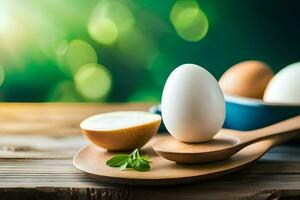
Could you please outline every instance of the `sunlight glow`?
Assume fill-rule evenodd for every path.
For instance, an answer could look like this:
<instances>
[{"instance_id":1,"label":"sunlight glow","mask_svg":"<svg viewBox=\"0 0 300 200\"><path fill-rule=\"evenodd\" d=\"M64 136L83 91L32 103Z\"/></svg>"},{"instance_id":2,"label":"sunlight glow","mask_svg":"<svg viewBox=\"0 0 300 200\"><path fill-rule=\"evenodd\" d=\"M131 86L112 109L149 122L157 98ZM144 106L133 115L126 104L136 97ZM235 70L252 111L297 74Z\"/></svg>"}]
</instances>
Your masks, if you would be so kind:
<instances>
[{"instance_id":1,"label":"sunlight glow","mask_svg":"<svg viewBox=\"0 0 300 200\"><path fill-rule=\"evenodd\" d=\"M7 36L12 32L16 22L14 21L14 17L16 17L12 14L14 14L12 11L12 5L8 2L0 1L0 37Z\"/></svg>"},{"instance_id":2,"label":"sunlight glow","mask_svg":"<svg viewBox=\"0 0 300 200\"><path fill-rule=\"evenodd\" d=\"M11 24L10 20L9 15L8 17L6 12L4 12L0 11L0 33L1 35L7 32L8 32L8 31L10 28L10 22Z\"/></svg>"},{"instance_id":3,"label":"sunlight glow","mask_svg":"<svg viewBox=\"0 0 300 200\"><path fill-rule=\"evenodd\" d=\"M9 2L0 1L0 39L2 39L13 38L16 34L18 32L17 23L18 23L16 18L17 18L16 12L15 14L13 11L12 4Z\"/></svg>"}]
</instances>

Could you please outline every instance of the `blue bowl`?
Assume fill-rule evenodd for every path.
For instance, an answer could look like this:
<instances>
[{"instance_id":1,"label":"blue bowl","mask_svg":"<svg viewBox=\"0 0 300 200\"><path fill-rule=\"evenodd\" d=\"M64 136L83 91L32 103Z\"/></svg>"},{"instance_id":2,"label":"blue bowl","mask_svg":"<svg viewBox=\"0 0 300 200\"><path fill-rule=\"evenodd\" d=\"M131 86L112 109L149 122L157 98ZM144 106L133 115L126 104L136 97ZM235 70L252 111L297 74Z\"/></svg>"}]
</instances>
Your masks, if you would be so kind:
<instances>
[{"instance_id":1,"label":"blue bowl","mask_svg":"<svg viewBox=\"0 0 300 200\"><path fill-rule=\"evenodd\" d=\"M225 122L223 127L226 128L238 130L252 130L264 127L278 122L300 114L300 104L271 103L268 103L258 99L234 96L225 96L226 104L226 115Z\"/></svg>"},{"instance_id":2,"label":"blue bowl","mask_svg":"<svg viewBox=\"0 0 300 200\"><path fill-rule=\"evenodd\" d=\"M239 130L252 130L264 127L278 122L300 114L300 104L295 104L273 103L268 103L258 99L234 96L225 96L226 104L226 116L225 121L223 127L225 128ZM161 114L160 106L155 106L150 109L150 112L158 114ZM164 132L167 130L162 122L159 132Z\"/></svg>"}]
</instances>

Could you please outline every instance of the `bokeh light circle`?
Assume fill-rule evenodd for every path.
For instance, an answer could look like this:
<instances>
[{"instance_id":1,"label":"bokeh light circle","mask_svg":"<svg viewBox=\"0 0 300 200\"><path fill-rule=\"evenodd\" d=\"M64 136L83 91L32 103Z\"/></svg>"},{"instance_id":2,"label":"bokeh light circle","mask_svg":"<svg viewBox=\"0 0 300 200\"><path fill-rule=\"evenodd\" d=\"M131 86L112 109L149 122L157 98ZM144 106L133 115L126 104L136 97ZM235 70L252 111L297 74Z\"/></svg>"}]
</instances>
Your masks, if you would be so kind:
<instances>
[{"instance_id":1,"label":"bokeh light circle","mask_svg":"<svg viewBox=\"0 0 300 200\"><path fill-rule=\"evenodd\" d=\"M91 18L91 19L88 25L88 31L91 37L96 41L102 44L109 45L115 43L118 37L118 30L117 26L114 21L108 18Z\"/></svg>"},{"instance_id":2,"label":"bokeh light circle","mask_svg":"<svg viewBox=\"0 0 300 200\"><path fill-rule=\"evenodd\" d=\"M121 1L114 1L108 0L110 1L100 1L93 11L90 17L88 25L88 33L93 39L101 44L107 45L111 45L115 43L119 38L123 34L125 34L134 27L135 21L134 17L131 11L126 4Z\"/></svg>"},{"instance_id":3,"label":"bokeh light circle","mask_svg":"<svg viewBox=\"0 0 300 200\"><path fill-rule=\"evenodd\" d=\"M85 98L89 100L101 100L107 95L111 88L112 84L112 78L110 73L107 68L101 65L93 63L89 63L81 67L76 74L74 79L77 91Z\"/></svg>"},{"instance_id":4,"label":"bokeh light circle","mask_svg":"<svg viewBox=\"0 0 300 200\"><path fill-rule=\"evenodd\" d=\"M83 100L76 90L74 82L69 80L63 80L56 84L49 92L47 96L46 101L57 102L76 102L81 101Z\"/></svg>"},{"instance_id":5,"label":"bokeh light circle","mask_svg":"<svg viewBox=\"0 0 300 200\"><path fill-rule=\"evenodd\" d=\"M174 5L171 11L170 18L173 25L175 29L179 36L185 40L190 41L194 41L192 42L198 41L205 37L208 31L209 25L208 20L204 12L200 9L197 1L195 0L178 0Z\"/></svg>"},{"instance_id":6,"label":"bokeh light circle","mask_svg":"<svg viewBox=\"0 0 300 200\"><path fill-rule=\"evenodd\" d=\"M98 59L97 60L97 55L93 47L88 43L82 40L72 40L68 45L64 40L59 46L58 44L58 48L56 51L60 65L63 71L67 73L68 74L72 75L76 74L79 68L84 65L90 63L97 63Z\"/></svg>"}]
</instances>

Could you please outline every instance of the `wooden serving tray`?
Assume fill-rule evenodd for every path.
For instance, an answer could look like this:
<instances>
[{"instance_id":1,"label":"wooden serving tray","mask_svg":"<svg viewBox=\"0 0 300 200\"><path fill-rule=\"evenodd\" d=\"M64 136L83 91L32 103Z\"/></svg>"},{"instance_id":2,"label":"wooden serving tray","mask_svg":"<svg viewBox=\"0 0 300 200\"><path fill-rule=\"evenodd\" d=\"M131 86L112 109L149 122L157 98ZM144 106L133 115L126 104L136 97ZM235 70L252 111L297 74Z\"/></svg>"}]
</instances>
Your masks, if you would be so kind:
<instances>
[{"instance_id":1,"label":"wooden serving tray","mask_svg":"<svg viewBox=\"0 0 300 200\"><path fill-rule=\"evenodd\" d=\"M258 142L248 146L240 151L229 159L222 161L212 163L193 165L189 165L177 164L171 161L165 159L155 153L151 147L154 141L162 137L172 137L170 136L155 136L142 150L142 154L146 154L150 156L151 168L149 172L138 172L130 170L121 171L117 168L106 166L106 161L116 154L116 152L109 152L92 145L87 145L76 153L73 159L73 163L76 168L101 181L112 183L134 185L158 185L177 184L181 184L193 182L210 179L236 171L252 163L258 159L273 146L274 140L266 140Z\"/></svg>"}]
</instances>

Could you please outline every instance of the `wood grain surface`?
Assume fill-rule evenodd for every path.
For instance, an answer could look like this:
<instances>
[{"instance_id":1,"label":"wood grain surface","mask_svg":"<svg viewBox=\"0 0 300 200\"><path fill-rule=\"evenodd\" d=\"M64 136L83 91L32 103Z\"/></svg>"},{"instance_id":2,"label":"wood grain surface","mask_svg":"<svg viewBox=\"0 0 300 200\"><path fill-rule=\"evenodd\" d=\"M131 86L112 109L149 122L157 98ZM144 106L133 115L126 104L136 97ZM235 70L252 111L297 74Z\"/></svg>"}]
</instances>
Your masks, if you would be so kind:
<instances>
[{"instance_id":1,"label":"wood grain surface","mask_svg":"<svg viewBox=\"0 0 300 200\"><path fill-rule=\"evenodd\" d=\"M72 166L72 155L87 142L79 133L78 123L84 118L92 114L117 110L146 110L151 105L137 104L117 104L113 105L107 104L97 105L87 104L9 104L1 103L0 108L0 199L10 200L19 199L47 199L51 200L72 199L77 200L82 199L86 200L103 199L229 199L300 199L300 142L291 143L274 148L254 165L244 170L209 181L178 186L150 187L140 187L105 184L90 178Z\"/></svg>"}]
</instances>

